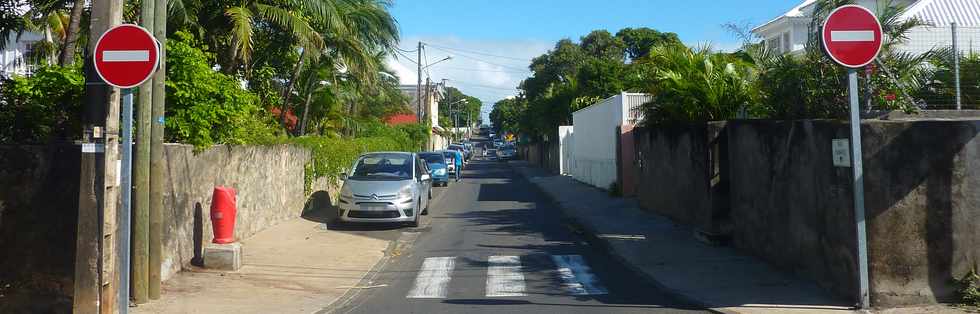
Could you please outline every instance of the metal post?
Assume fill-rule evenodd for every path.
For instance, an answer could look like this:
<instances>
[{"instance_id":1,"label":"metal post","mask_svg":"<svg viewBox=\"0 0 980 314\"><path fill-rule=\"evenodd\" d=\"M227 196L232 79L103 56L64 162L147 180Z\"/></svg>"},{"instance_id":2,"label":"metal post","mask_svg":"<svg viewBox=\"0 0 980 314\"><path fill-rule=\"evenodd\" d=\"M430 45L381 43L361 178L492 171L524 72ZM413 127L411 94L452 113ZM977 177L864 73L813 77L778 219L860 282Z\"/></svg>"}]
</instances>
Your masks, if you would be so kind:
<instances>
[{"instance_id":1,"label":"metal post","mask_svg":"<svg viewBox=\"0 0 980 314\"><path fill-rule=\"evenodd\" d=\"M117 308L121 314L128 313L130 269L130 225L131 221L132 181L133 139L132 129L133 125L133 100L132 89L123 89L122 94L122 124L121 129L122 133L121 162L121 184L120 188L122 208L119 213L120 223L118 240L120 264L120 282L118 292L119 296Z\"/></svg>"},{"instance_id":2,"label":"metal post","mask_svg":"<svg viewBox=\"0 0 980 314\"><path fill-rule=\"evenodd\" d=\"M853 178L853 199L854 203L858 250L858 264L860 293L859 297L861 309L866 309L870 306L869 293L869 286L865 213L864 202L862 148L861 140L857 74L856 69L848 69L850 108L851 158Z\"/></svg>"},{"instance_id":3,"label":"metal post","mask_svg":"<svg viewBox=\"0 0 980 314\"><path fill-rule=\"evenodd\" d=\"M958 49L957 28L956 22L951 22L952 45L954 66L955 88L955 102L957 111L962 109L961 96L961 89L960 66L960 53Z\"/></svg>"}]
</instances>

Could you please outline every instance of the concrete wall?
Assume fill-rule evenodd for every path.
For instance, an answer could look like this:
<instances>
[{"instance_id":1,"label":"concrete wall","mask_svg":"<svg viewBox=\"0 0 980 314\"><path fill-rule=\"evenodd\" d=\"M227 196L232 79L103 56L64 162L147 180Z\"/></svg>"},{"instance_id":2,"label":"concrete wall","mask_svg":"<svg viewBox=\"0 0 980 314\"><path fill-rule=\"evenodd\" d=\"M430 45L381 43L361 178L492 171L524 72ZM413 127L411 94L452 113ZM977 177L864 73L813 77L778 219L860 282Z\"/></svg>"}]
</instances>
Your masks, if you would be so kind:
<instances>
[{"instance_id":1,"label":"concrete wall","mask_svg":"<svg viewBox=\"0 0 980 314\"><path fill-rule=\"evenodd\" d=\"M621 125L623 120L623 107L614 97L573 113L573 124L575 129L574 146L575 166L572 170L572 176L577 180L604 189L609 187L613 183L617 181L617 126Z\"/></svg>"},{"instance_id":2,"label":"concrete wall","mask_svg":"<svg viewBox=\"0 0 980 314\"><path fill-rule=\"evenodd\" d=\"M13 294L26 291L47 296L44 302L54 303L56 299L72 296L73 283L77 216L80 157L80 147L73 145L32 146L28 145L16 146L0 145L0 286L11 285L6 288L7 300L12 302ZM0 313L5 308L0 304Z\"/></svg>"},{"instance_id":3,"label":"concrete wall","mask_svg":"<svg viewBox=\"0 0 980 314\"><path fill-rule=\"evenodd\" d=\"M558 135L558 140L559 146L558 150L559 158L559 162L558 174L565 175L570 175L575 164L573 151L574 147L574 126L559 126Z\"/></svg>"},{"instance_id":4,"label":"concrete wall","mask_svg":"<svg viewBox=\"0 0 980 314\"><path fill-rule=\"evenodd\" d=\"M980 176L980 120L935 121L865 121L862 126L872 302L877 306L953 301L952 279L961 277L980 262ZM831 139L848 137L847 124L835 121L733 121L728 124L733 233L735 245L760 256L776 265L812 279L822 286L840 295L853 298L856 294L856 247L850 169L833 167Z\"/></svg>"},{"instance_id":5,"label":"concrete wall","mask_svg":"<svg viewBox=\"0 0 980 314\"><path fill-rule=\"evenodd\" d=\"M235 238L240 240L285 220L300 216L307 200L304 184L304 167L310 159L310 152L303 148L285 145L273 146L217 146L197 154L191 145L166 144L167 180L163 220L166 224L164 239L163 278L167 279L200 255L201 245L212 240L213 236L209 213L213 188L220 185L234 188L237 192L237 203L238 209L235 228Z\"/></svg>"},{"instance_id":6,"label":"concrete wall","mask_svg":"<svg viewBox=\"0 0 980 314\"><path fill-rule=\"evenodd\" d=\"M727 160L714 156L724 156L726 147L724 128L725 123L719 123L659 126L647 128L637 128L633 130L634 140L636 147L636 195L642 207L666 216L678 222L694 226L699 230L714 235L726 234L729 228L727 177Z\"/></svg>"}]
</instances>

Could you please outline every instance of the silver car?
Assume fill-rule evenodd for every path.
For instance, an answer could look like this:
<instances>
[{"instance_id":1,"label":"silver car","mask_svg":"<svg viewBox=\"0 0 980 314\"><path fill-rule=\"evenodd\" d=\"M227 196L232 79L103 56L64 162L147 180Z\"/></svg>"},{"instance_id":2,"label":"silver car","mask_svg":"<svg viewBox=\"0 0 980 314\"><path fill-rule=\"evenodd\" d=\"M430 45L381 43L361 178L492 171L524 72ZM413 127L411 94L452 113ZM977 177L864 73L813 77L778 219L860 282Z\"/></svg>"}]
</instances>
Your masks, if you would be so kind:
<instances>
[{"instance_id":1,"label":"silver car","mask_svg":"<svg viewBox=\"0 0 980 314\"><path fill-rule=\"evenodd\" d=\"M400 152L377 152L362 155L356 160L349 175L343 174L344 180L339 201L340 208L339 219L345 222L364 222L405 223L414 227L418 226L421 215L427 214L431 193L432 180L425 162L416 153Z\"/></svg>"}]
</instances>

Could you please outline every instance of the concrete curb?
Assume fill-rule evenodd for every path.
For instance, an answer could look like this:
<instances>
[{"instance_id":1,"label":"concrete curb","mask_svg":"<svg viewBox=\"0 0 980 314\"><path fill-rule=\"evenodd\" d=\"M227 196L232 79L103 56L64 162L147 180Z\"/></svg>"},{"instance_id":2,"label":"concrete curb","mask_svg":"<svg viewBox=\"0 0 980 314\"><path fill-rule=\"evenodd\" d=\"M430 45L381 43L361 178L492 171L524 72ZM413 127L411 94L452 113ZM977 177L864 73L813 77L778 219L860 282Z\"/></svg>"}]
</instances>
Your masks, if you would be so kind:
<instances>
[{"instance_id":1,"label":"concrete curb","mask_svg":"<svg viewBox=\"0 0 980 314\"><path fill-rule=\"evenodd\" d=\"M613 248L609 241L598 236L598 232L578 219L570 215L564 206L550 194L531 180L523 168L527 168L527 166L511 162L507 162L521 177L527 181L553 204L562 211L562 219L571 223L583 231L587 242L606 251L615 259L670 296L683 303L702 308L713 313L726 314L741 314L740 312L716 308L693 296L680 292L665 285L652 275L633 263L625 256Z\"/></svg>"}]
</instances>

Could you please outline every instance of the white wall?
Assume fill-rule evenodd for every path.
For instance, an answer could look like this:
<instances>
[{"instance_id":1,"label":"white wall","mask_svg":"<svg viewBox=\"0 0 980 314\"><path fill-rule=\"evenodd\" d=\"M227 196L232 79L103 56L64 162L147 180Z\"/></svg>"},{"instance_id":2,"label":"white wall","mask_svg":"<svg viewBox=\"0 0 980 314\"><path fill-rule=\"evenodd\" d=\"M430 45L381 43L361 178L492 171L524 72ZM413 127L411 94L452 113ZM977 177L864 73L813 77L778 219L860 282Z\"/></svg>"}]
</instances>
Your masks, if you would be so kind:
<instances>
[{"instance_id":1,"label":"white wall","mask_svg":"<svg viewBox=\"0 0 980 314\"><path fill-rule=\"evenodd\" d=\"M608 188L611 183L616 182L617 177L616 164L616 127L622 124L624 115L620 94L573 113L573 124L575 132L573 150L575 165L572 171L572 176L579 181L601 188Z\"/></svg>"},{"instance_id":2,"label":"white wall","mask_svg":"<svg viewBox=\"0 0 980 314\"><path fill-rule=\"evenodd\" d=\"M560 151L559 156L559 174L564 175L572 175L572 169L576 163L574 157L574 126L559 126L558 132L559 148Z\"/></svg>"}]
</instances>

